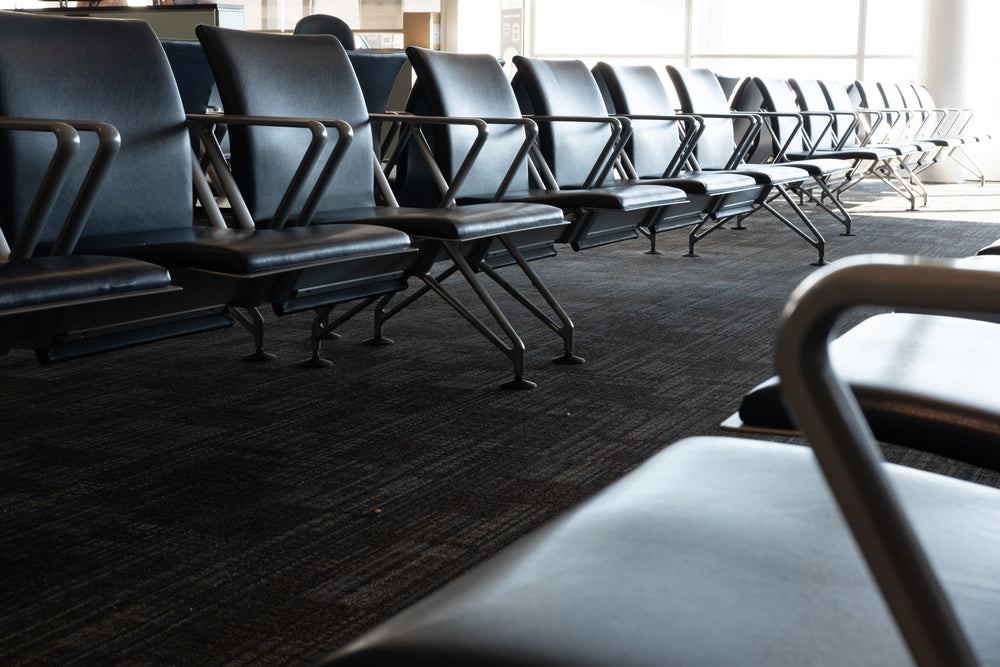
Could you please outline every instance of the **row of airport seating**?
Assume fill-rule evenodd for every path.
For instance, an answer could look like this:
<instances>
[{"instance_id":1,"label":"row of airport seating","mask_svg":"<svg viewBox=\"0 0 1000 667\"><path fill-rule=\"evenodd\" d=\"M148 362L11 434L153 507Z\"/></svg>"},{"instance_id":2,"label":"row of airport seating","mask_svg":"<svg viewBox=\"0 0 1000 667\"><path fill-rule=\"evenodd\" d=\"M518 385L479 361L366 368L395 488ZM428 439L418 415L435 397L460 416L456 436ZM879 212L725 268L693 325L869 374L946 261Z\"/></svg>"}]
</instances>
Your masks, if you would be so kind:
<instances>
[{"instance_id":1,"label":"row of airport seating","mask_svg":"<svg viewBox=\"0 0 1000 667\"><path fill-rule=\"evenodd\" d=\"M850 218L836 194L861 174L849 158L803 145L801 166L744 160L778 114L733 113L709 70L669 70L683 113L660 107L669 91L650 85L649 70L516 58L517 78L508 82L495 58L408 50L418 80L406 114L373 114L349 56L334 38L274 35L198 27L199 43L178 47L208 63L225 113L185 113L177 64L144 23L0 13L0 162L0 221L7 258L0 265L0 344L36 350L43 361L242 322L255 334L254 359L267 358L260 308L269 304L278 315L313 310L311 365L320 365L320 344L343 321L374 305L375 342L385 342L382 325L427 291L435 292L512 360L514 388L525 388L523 342L482 283L487 276L553 329L563 342L563 363L576 363L572 322L530 263L565 245L583 249L669 228L692 225L691 245L725 221L765 209L824 254L823 238L795 197L810 198L850 231ZM899 664L974 664L1000 657L1000 633L995 632L997 543L993 529L1000 505L997 491L883 464L876 441L826 345L837 315L849 307L871 305L995 315L998 293L995 260L984 256L951 263L869 256L821 269L796 293L778 340L781 395L814 449L719 438L694 438L670 447L606 492L338 653L335 664ZM989 376L948 405L931 395L927 409L959 416L937 421L943 443L964 439L969 419L959 410L989 390ZM969 361L917 350L910 356L922 393ZM489 327L444 284L459 272L501 331ZM931 320L892 330L885 349L922 342L921 332L949 321ZM546 313L500 274L506 266L521 270L553 314ZM911 389L898 402L900 424L913 419ZM963 341L996 324L964 319ZM907 180L916 167L901 152L891 164ZM783 198L808 233L772 205ZM373 120L386 125L384 145L368 130ZM423 286L392 306L412 279ZM982 359L973 359L969 378L982 371ZM332 307L353 303L337 320ZM738 137L734 120L753 128Z\"/></svg>"},{"instance_id":2,"label":"row of airport seating","mask_svg":"<svg viewBox=\"0 0 1000 667\"><path fill-rule=\"evenodd\" d=\"M32 301L11 304L12 325L4 345L32 348L44 362L240 322L254 334L254 359L267 359L260 307L269 302L278 314L314 310L311 365L321 366L320 345L342 323L376 303L373 343L386 343L384 324L427 291L437 292L513 362L512 387L532 387L523 377L524 343L479 280L485 274L512 293L563 339L562 363L580 363L573 349L573 323L527 262L555 254L557 243L579 249L647 235L654 253L658 231L689 226L689 255L698 241L733 218L739 227L752 212L764 209L819 251L817 263L824 261L825 239L794 197L807 198L851 231L851 218L838 196L881 165L901 183L918 182L903 153L842 144L818 150L821 139L835 134L816 122L803 135L804 113L785 107L774 83L753 79L764 104L734 114L713 72L669 67L670 87L649 67L600 64L591 72L580 62L515 57L517 76L509 83L494 58L409 49L408 55L418 76L405 114L380 114L403 57L353 52L346 57L326 39L287 40L204 29L199 42L163 42L199 158L194 179L201 225L177 227L191 202L178 196L186 187L175 168L169 188L150 185L142 198L131 181L136 165L164 161L152 144L117 155L121 122L90 128L77 123L73 131L101 145L87 174L60 147L35 205L29 195L47 167L35 133L14 139L7 157L19 166L9 188L5 233L18 240L10 259L102 253L141 261L156 268L164 296L96 278L79 305L42 289L20 288ZM372 222L407 233L410 247L397 232L382 250L323 236ZM499 329L489 327L441 284L461 272ZM38 93L10 95L24 100L4 111L9 118L44 118L51 91L38 85ZM126 117L142 133L167 119L142 112L173 93L165 74L163 84ZM545 313L495 272L513 263L527 274L550 311ZM96 102L66 108L60 117L118 118ZM70 208L61 169L80 194L60 233L46 220ZM781 150L752 163L745 162L765 133L780 142ZM424 284L408 298L388 307L412 277ZM205 115L214 86L226 115ZM145 205L171 213L139 223ZM345 301L356 304L331 322L332 307ZM353 134L363 124L372 126L372 143ZM799 224L771 205L780 196ZM399 257L360 260L355 253L384 253ZM393 128L381 154L382 122ZM57 51L49 71L65 71ZM128 291L127 318L116 296ZM338 119L321 128L308 118ZM479 95L466 95L468 81L475 81ZM175 143L170 159L184 159ZM216 198L227 202L225 214L217 209ZM117 206L124 191L131 206ZM355 233L385 233L368 226ZM17 271L38 264L18 261ZM13 54L28 47L11 42Z\"/></svg>"},{"instance_id":3,"label":"row of airport seating","mask_svg":"<svg viewBox=\"0 0 1000 667\"><path fill-rule=\"evenodd\" d=\"M313 310L311 365L321 365L320 344L340 323L375 303L375 342L385 342L382 325L428 290L439 294L513 362L512 387L532 387L523 377L524 343L480 281L488 275L554 330L563 341L562 363L580 363L573 349L573 323L527 261L554 254L557 243L579 249L629 238L664 223L698 225L764 206L771 191L804 182L802 173L782 167L780 180L758 168L720 176L681 173L682 162L668 154L672 172L652 183L625 182L611 177L631 130L625 120L604 113L600 122L577 118L587 129L567 142L574 155L558 154L562 126L523 116L513 90L495 59L410 50L421 77L410 106L431 115L371 115L350 60L334 40L200 29L201 44L169 59L140 27L4 13L4 60L21 75L6 79L2 115L11 123L48 118L81 119L9 132L3 156L12 178L4 182L4 236L14 241L4 269L12 275L3 346L34 349L43 362L239 323L255 335L254 359L267 359L260 307L270 303L277 314ZM208 61L226 114L183 114L208 104L179 97L179 89L205 91L205 76L191 78L182 63ZM442 284L453 273L461 273L497 326L491 328ZM382 165L361 129L374 120L397 128ZM496 272L517 264L553 313L543 311ZM71 280L44 264L81 262L86 255L87 275ZM415 278L423 287L390 309L389 301ZM117 45L83 64L73 50L93 51L104 43ZM471 72L484 95L468 96L464 84ZM54 151L45 136L75 132ZM343 316L330 321L333 306L355 302ZM225 124L229 154L224 155L216 133ZM551 64L524 60L525 69L536 73ZM556 97L555 91L542 89L535 105ZM206 152L195 158L185 136ZM192 224L195 199L203 224ZM587 73L588 93L597 94L594 79ZM149 278L121 275L124 266ZM225 214L216 206L220 193L227 204Z\"/></svg>"}]
</instances>

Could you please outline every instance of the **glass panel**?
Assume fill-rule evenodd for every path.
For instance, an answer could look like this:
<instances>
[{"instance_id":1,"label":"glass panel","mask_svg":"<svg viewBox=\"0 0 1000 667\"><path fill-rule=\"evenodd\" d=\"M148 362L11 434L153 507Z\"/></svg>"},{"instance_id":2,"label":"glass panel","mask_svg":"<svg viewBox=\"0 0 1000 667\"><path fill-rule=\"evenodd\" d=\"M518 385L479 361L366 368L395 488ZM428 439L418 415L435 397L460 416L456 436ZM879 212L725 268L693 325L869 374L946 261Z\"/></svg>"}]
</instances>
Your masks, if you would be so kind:
<instances>
[{"instance_id":1,"label":"glass panel","mask_svg":"<svg viewBox=\"0 0 1000 667\"><path fill-rule=\"evenodd\" d=\"M857 47L859 0L826 1L812 0L760 0L753 2L742 0L696 0L693 4L693 33L692 54L805 54L846 55L855 54Z\"/></svg>"},{"instance_id":2,"label":"glass panel","mask_svg":"<svg viewBox=\"0 0 1000 667\"><path fill-rule=\"evenodd\" d=\"M718 75L735 77L748 76L755 76L779 78L801 78L852 81L856 78L855 59L851 58L835 59L803 58L692 58L692 66L709 68Z\"/></svg>"},{"instance_id":3,"label":"glass panel","mask_svg":"<svg viewBox=\"0 0 1000 667\"><path fill-rule=\"evenodd\" d=\"M534 0L534 54L539 57L588 54L599 56L612 55L637 56L682 54L684 50L684 0L619 0L610 4L605 0Z\"/></svg>"},{"instance_id":4,"label":"glass panel","mask_svg":"<svg viewBox=\"0 0 1000 667\"><path fill-rule=\"evenodd\" d=\"M922 40L923 30L924 0L868 0L868 7L866 27L866 55L917 55Z\"/></svg>"},{"instance_id":5,"label":"glass panel","mask_svg":"<svg viewBox=\"0 0 1000 667\"><path fill-rule=\"evenodd\" d=\"M864 65L864 81L915 82L918 76L918 62L916 58L866 58Z\"/></svg>"}]
</instances>

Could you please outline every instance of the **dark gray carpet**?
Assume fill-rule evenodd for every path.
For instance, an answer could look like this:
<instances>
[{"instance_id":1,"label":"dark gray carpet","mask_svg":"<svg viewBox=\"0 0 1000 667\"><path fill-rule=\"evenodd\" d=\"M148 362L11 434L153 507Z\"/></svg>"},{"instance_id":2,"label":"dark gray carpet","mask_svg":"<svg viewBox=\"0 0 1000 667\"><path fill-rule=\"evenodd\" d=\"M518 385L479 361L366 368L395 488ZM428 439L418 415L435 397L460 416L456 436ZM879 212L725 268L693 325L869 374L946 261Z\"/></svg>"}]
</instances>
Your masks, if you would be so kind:
<instances>
[{"instance_id":1,"label":"dark gray carpet","mask_svg":"<svg viewBox=\"0 0 1000 667\"><path fill-rule=\"evenodd\" d=\"M686 230L663 235L660 256L645 255L642 241L562 255L535 265L578 325L578 351L589 363L571 368L548 363L562 351L551 331L511 310L528 346L527 377L540 385L532 392L502 392L497 384L510 378L509 363L434 296L388 324L395 347L362 347L370 323L364 317L344 328L345 338L326 347L334 369L308 372L293 365L307 356L308 317L269 318L269 347L280 359L259 365L238 361L251 347L247 334L236 328L44 367L24 352L1 358L0 537L0 661L7 664L299 664L313 661L610 482L680 436L722 433L717 424L735 409L742 392L772 373L771 349L778 316L792 287L812 271L813 251L772 220L757 216L746 231L721 230L700 243L701 258L684 258ZM831 259L872 251L961 257L1000 237L1000 186L934 186L929 208L905 213L902 200L869 185L850 194L857 236L841 237L836 223L822 221ZM893 447L891 459L996 485L997 475Z\"/></svg>"}]
</instances>

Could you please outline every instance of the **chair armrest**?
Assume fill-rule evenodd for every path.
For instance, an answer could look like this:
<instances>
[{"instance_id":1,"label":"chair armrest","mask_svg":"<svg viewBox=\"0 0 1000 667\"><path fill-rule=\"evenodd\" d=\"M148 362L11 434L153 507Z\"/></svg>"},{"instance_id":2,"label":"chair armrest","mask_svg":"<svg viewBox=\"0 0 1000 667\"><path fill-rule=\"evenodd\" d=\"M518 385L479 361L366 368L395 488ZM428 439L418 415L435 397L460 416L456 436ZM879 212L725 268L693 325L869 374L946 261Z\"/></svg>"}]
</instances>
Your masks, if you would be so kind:
<instances>
[{"instance_id":1,"label":"chair armrest","mask_svg":"<svg viewBox=\"0 0 1000 667\"><path fill-rule=\"evenodd\" d=\"M678 122L685 128L682 132L682 138L677 150L665 167L661 177L666 178L676 177L683 166L692 156L699 140L705 129L704 117L693 114L670 114L666 115L644 114L620 114L616 117L629 119L633 124L633 134L635 121L651 120L656 121L669 121ZM627 160L627 156L622 156L628 176L634 179L638 177L634 169Z\"/></svg>"},{"instance_id":2,"label":"chair armrest","mask_svg":"<svg viewBox=\"0 0 1000 667\"><path fill-rule=\"evenodd\" d=\"M723 168L729 170L737 168L749 153L760 131L763 119L756 113L732 111L728 113L704 113L698 112L696 115L704 119L716 119L743 120L750 123L750 128L736 144L730 158Z\"/></svg>"},{"instance_id":3,"label":"chair armrest","mask_svg":"<svg viewBox=\"0 0 1000 667\"><path fill-rule=\"evenodd\" d=\"M608 125L610 129L610 135L608 140L595 162L583 184L584 188L593 188L603 181L623 152L626 144L632 133L631 121L627 117L619 116L531 115L525 117L531 119L537 123L554 122L586 123Z\"/></svg>"},{"instance_id":4,"label":"chair armrest","mask_svg":"<svg viewBox=\"0 0 1000 667\"><path fill-rule=\"evenodd\" d=\"M282 228L286 225L292 204L303 191L307 178L314 168L330 138L327 129L331 128L337 131L336 142L307 198L296 224L300 226L308 225L315 213L320 198L327 188L353 138L353 130L347 122L334 119L305 119L301 118L244 116L225 114L189 114L187 118L189 123L197 124L202 142L228 199L239 227L245 229L254 229L255 225L230 171L214 129L218 124L266 127L296 127L310 130L312 138L269 223L268 228ZM209 197L210 202L202 198L203 206L214 207L214 199ZM200 184L196 182L196 188L201 192Z\"/></svg>"},{"instance_id":5,"label":"chair armrest","mask_svg":"<svg viewBox=\"0 0 1000 667\"><path fill-rule=\"evenodd\" d=\"M856 306L887 306L927 312L994 314L1000 312L1000 283L997 272L956 265L956 261L924 259L891 255L857 256L836 262L814 273L796 289L785 311L777 342L777 364L785 398L793 417L809 439L825 476L916 661L922 664L972 665L976 662L955 613L883 470L880 451L854 397L846 385L833 371L827 346L839 315Z\"/></svg>"},{"instance_id":6,"label":"chair armrest","mask_svg":"<svg viewBox=\"0 0 1000 667\"><path fill-rule=\"evenodd\" d=\"M409 114L377 114L370 114L370 119L388 121L396 125L395 135L387 148L383 170L386 176L396 165L408 141L414 141L428 166L442 196L439 206L443 208L454 207L459 190L466 180L488 139L490 126L522 126L525 136L518 150L508 166L503 179L493 196L491 201L500 201L508 189L517 171L525 161L534 144L538 131L536 123L529 118L465 117L425 116ZM470 126L477 130L476 138L464 157L453 178L449 179L444 175L422 130L423 125L460 126Z\"/></svg>"},{"instance_id":7,"label":"chair armrest","mask_svg":"<svg viewBox=\"0 0 1000 667\"><path fill-rule=\"evenodd\" d=\"M15 131L40 131L54 133L57 145L12 249L0 232L0 253L12 259L29 257L33 254L63 187L73 158L80 149L79 132L93 132L98 137L98 145L53 247L52 254L69 254L73 251L91 211L98 192L112 162L120 147L120 137L115 127L105 122L9 118L0 118L0 130Z\"/></svg>"}]
</instances>

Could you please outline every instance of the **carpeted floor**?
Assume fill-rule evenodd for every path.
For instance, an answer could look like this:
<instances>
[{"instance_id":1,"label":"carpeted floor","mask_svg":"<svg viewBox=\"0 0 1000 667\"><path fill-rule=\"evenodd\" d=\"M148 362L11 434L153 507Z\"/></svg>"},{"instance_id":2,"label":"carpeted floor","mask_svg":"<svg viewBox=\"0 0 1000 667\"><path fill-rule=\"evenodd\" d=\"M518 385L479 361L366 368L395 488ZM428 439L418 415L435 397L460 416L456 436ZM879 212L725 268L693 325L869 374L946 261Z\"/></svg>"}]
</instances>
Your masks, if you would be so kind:
<instances>
[{"instance_id":1,"label":"carpeted floor","mask_svg":"<svg viewBox=\"0 0 1000 667\"><path fill-rule=\"evenodd\" d=\"M577 351L589 361L581 366L552 365L561 343L539 323L510 310L528 346L526 377L540 384L533 392L504 392L497 386L511 376L508 362L433 295L388 324L395 347L363 347L370 323L364 317L344 327L345 338L326 347L334 369L302 370L293 363L307 357L308 315L268 319L269 347L280 359L262 365L239 361L252 345L246 333L236 328L44 367L24 352L0 358L0 526L0 661L6 664L307 665L615 479L679 436L722 433L717 424L735 410L742 392L772 373L772 343L780 310L793 287L813 270L813 250L769 218L754 216L745 231L721 230L699 243L700 258L684 258L686 230L665 233L659 240L663 255L647 256L642 240L555 257L536 266L577 324ZM929 207L905 212L902 199L869 185L849 196L857 236L841 237L837 223L821 221L831 260L858 253L889 252L961 257L1000 237L1000 185L932 186ZM890 459L990 484L1000 483L998 475L894 447Z\"/></svg>"}]
</instances>

